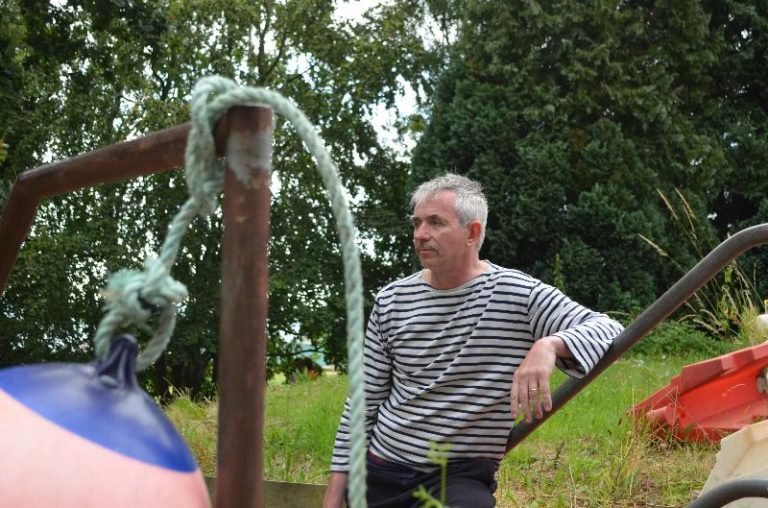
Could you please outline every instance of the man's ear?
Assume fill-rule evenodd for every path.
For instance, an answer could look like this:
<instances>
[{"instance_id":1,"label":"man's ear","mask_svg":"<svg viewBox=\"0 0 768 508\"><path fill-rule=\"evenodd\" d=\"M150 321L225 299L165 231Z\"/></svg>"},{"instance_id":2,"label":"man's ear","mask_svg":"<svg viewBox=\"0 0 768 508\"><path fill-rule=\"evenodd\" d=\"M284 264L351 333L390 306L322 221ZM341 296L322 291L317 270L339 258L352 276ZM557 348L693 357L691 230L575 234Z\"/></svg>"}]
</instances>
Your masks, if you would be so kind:
<instances>
[{"instance_id":1,"label":"man's ear","mask_svg":"<svg viewBox=\"0 0 768 508\"><path fill-rule=\"evenodd\" d=\"M479 242L482 231L482 225L479 220L474 220L469 223L468 228L469 233L468 236L468 240L475 244Z\"/></svg>"}]
</instances>

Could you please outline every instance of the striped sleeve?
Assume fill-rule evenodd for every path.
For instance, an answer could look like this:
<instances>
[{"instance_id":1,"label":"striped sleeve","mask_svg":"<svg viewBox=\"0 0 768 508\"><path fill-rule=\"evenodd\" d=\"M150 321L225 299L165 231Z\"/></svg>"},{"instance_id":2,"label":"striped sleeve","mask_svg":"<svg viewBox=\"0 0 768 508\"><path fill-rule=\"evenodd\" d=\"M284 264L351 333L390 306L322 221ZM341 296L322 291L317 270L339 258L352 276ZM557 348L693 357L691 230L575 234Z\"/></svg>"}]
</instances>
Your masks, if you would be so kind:
<instances>
[{"instance_id":1,"label":"striped sleeve","mask_svg":"<svg viewBox=\"0 0 768 508\"><path fill-rule=\"evenodd\" d=\"M370 442L371 431L377 419L380 405L389 395L391 388L391 356L387 350L379 328L380 307L378 299L369 318L365 334L364 357L365 409L365 420L366 442ZM349 425L350 419L350 402L349 397L345 403L343 412L335 441L331 466L331 471L338 472L347 472L349 467L350 431Z\"/></svg>"},{"instance_id":2,"label":"striped sleeve","mask_svg":"<svg viewBox=\"0 0 768 508\"><path fill-rule=\"evenodd\" d=\"M552 335L562 338L574 358L560 358L557 363L558 367L570 376L581 377L591 370L612 344L613 338L623 330L622 325L605 315L591 310L573 301L556 288L539 282L532 290L529 302L529 317L533 336L535 340Z\"/></svg>"}]
</instances>

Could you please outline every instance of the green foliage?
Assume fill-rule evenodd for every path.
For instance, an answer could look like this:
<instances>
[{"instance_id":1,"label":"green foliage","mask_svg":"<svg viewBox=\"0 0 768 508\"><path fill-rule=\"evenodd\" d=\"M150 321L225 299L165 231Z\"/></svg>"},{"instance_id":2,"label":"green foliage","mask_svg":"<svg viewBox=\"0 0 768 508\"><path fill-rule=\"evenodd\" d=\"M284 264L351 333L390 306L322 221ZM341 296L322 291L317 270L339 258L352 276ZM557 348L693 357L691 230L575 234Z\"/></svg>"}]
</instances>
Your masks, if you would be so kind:
<instances>
[{"instance_id":1,"label":"green foliage","mask_svg":"<svg viewBox=\"0 0 768 508\"><path fill-rule=\"evenodd\" d=\"M669 320L660 324L649 334L638 342L632 349L630 353L632 357L642 357L650 359L683 358L709 358L725 354L738 348L736 341L732 338L728 341L720 340L706 333L699 327L687 320L681 321L673 321Z\"/></svg>"},{"instance_id":2,"label":"green foliage","mask_svg":"<svg viewBox=\"0 0 768 508\"><path fill-rule=\"evenodd\" d=\"M766 326L766 316L765 309L768 308L768 300L764 300L762 309L743 310L740 315L741 326L739 327L738 336L736 340L740 343L747 345L757 345L768 341L768 329Z\"/></svg>"},{"instance_id":3,"label":"green foliage","mask_svg":"<svg viewBox=\"0 0 768 508\"><path fill-rule=\"evenodd\" d=\"M565 277L563 271L562 258L559 253L555 255L554 264L553 285L562 291L566 293L566 284Z\"/></svg>"},{"instance_id":4,"label":"green foliage","mask_svg":"<svg viewBox=\"0 0 768 508\"><path fill-rule=\"evenodd\" d=\"M280 481L294 481L308 483L319 483L326 480L329 459L331 455L340 412L347 394L346 377L328 376L316 380L296 383L290 385L271 384L267 387L264 419L264 470L266 479ZM216 476L216 431L218 422L217 399L193 400L183 393L164 406L164 410L194 454L204 475Z\"/></svg>"},{"instance_id":5,"label":"green foliage","mask_svg":"<svg viewBox=\"0 0 768 508\"><path fill-rule=\"evenodd\" d=\"M297 481L310 483L325 482L327 473L327 465L331 455L341 408L347 395L346 377L328 376L309 382L302 382L289 385L272 385L268 388L265 413L265 442L270 444L264 449L265 478L287 481Z\"/></svg>"},{"instance_id":6,"label":"green foliage","mask_svg":"<svg viewBox=\"0 0 768 508\"><path fill-rule=\"evenodd\" d=\"M451 443L442 443L430 442L430 448L427 453L427 457L430 462L440 467L441 474L440 493L439 499L437 499L421 484L413 495L416 499L423 501L422 508L446 508L447 475L448 459L448 452L451 447Z\"/></svg>"},{"instance_id":7,"label":"green foliage","mask_svg":"<svg viewBox=\"0 0 768 508\"><path fill-rule=\"evenodd\" d=\"M686 302L687 313L686 318L710 335L723 340L731 340L735 334L764 309L754 276L750 278L744 271L738 261L734 261L729 264ZM678 230L696 256L702 257L716 246L709 224L702 224L692 205L680 190L675 189L675 200L670 199L664 192L658 192L671 217L671 222ZM687 270L685 265L680 263L663 247L641 235L642 239L647 243L662 257L670 262L679 272L682 277Z\"/></svg>"},{"instance_id":8,"label":"green foliage","mask_svg":"<svg viewBox=\"0 0 768 508\"><path fill-rule=\"evenodd\" d=\"M416 499L422 502L421 508L446 508L447 504L446 506L444 503L445 498L443 494L442 500L438 500L427 491L423 486L419 486L419 488L412 494Z\"/></svg>"},{"instance_id":9,"label":"green foliage","mask_svg":"<svg viewBox=\"0 0 768 508\"><path fill-rule=\"evenodd\" d=\"M714 290L713 300L708 300L706 290L701 296L697 295L695 300L698 304L699 308L689 316L691 320L712 335L726 339L745 326L746 322L755 317L763 306L756 291L755 286L747 277L736 262L732 262L724 268L720 281L720 286Z\"/></svg>"},{"instance_id":10,"label":"green foliage","mask_svg":"<svg viewBox=\"0 0 768 508\"><path fill-rule=\"evenodd\" d=\"M173 401L163 408L167 416L182 437L197 461L200 470L206 475L210 475L216 470L216 452L218 439L216 433L210 430L217 428L218 416L216 405L208 401L194 401L187 393L181 393L174 397Z\"/></svg>"},{"instance_id":11,"label":"green foliage","mask_svg":"<svg viewBox=\"0 0 768 508\"><path fill-rule=\"evenodd\" d=\"M0 178L5 185L28 168L187 121L186 102L194 83L203 75L222 74L245 84L273 88L294 100L318 127L332 153L353 200L366 248L363 261L365 285L372 291L403 272L408 245L402 215L406 167L391 148L382 146L372 125L371 112L380 105L392 107L407 80L425 82L425 70L435 63L415 34L422 8L406 1L370 11L363 24L335 19L333 1L318 0L216 2L212 0L150 0L142 2L34 2L11 0L0 9L0 59L5 65L0 77L0 135L9 147ZM140 267L145 256L158 251L170 220L187 195L182 175L179 171L55 197L42 203L32 231L0 302L0 336L9 338L0 345L0 364L90 357L93 331L101 316L99 294L107 274L119 269ZM269 371L279 370L295 352L294 339L306 339L327 352L327 359L343 367L346 360L342 262L325 192L311 160L295 133L278 119L274 145L274 188L272 210ZM221 222L219 213L195 222L185 238L172 275L189 287L190 297L184 304L169 350L144 377L145 385L157 394L166 394L170 385L189 390L191 396L210 395L215 390L219 303L220 296Z\"/></svg>"},{"instance_id":12,"label":"green foliage","mask_svg":"<svg viewBox=\"0 0 768 508\"><path fill-rule=\"evenodd\" d=\"M569 294L584 303L604 309L627 311L647 305L677 280L678 272L640 240L641 234L660 243L687 269L701 256L667 218L665 207L655 190L683 189L707 238L721 239L745 226L766 220L766 153L762 133L767 126L765 91L756 81L768 77L755 55L763 54L768 8L740 2L638 2L561 0L514 3L469 1L452 20L459 35L447 68L438 82L427 126L414 154L412 184L450 169L485 182L490 204L489 231L484 254L497 263L518 267L551 282L558 258ZM764 262L764 254L750 259L748 271Z\"/></svg>"}]
</instances>

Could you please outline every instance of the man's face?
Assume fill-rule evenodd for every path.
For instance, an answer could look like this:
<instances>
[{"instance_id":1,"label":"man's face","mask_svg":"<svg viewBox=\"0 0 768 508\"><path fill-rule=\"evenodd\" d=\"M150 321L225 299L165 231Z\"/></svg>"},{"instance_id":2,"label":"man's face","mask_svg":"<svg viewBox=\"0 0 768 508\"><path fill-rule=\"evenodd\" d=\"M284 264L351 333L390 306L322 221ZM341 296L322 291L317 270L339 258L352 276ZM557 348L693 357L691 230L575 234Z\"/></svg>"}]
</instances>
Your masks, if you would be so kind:
<instances>
[{"instance_id":1,"label":"man's face","mask_svg":"<svg viewBox=\"0 0 768 508\"><path fill-rule=\"evenodd\" d=\"M455 191L443 191L426 200L422 204L415 207L412 218L414 247L423 267L434 271L451 270L466 259L467 249L475 249L474 244L468 244L469 232L468 226L461 226L455 207Z\"/></svg>"}]
</instances>

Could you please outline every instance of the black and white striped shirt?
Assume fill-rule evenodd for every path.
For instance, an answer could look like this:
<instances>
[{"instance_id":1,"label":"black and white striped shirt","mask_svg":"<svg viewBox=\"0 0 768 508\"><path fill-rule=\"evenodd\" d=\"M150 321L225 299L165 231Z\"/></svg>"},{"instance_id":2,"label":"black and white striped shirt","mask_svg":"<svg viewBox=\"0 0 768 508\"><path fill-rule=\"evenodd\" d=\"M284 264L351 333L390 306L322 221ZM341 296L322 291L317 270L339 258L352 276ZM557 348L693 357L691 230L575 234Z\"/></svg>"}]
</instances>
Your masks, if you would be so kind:
<instances>
[{"instance_id":1,"label":"black and white striped shirt","mask_svg":"<svg viewBox=\"0 0 768 508\"><path fill-rule=\"evenodd\" d=\"M558 366L572 376L582 376L594 366L623 327L605 315L592 311L572 301L558 290L519 271L488 264L491 269L456 289L435 290L421 278L420 272L386 286L378 294L367 325L364 354L365 364L366 424L369 450L386 460L419 468L431 466L426 454L431 442L450 443L449 460L477 458L502 459L513 423L510 411L510 388L515 370L522 362L535 340L550 335L561 337L573 355L573 359L558 359ZM348 471L349 429L349 405L347 401L336 438L331 470Z\"/></svg>"}]
</instances>

